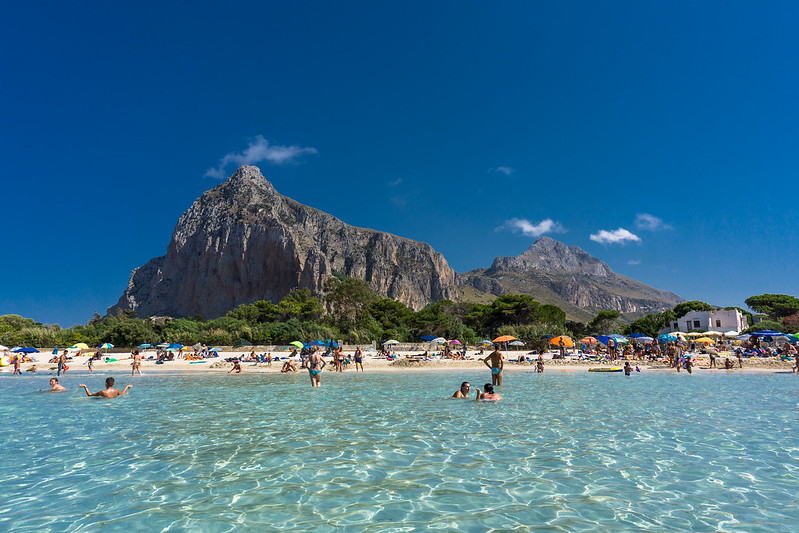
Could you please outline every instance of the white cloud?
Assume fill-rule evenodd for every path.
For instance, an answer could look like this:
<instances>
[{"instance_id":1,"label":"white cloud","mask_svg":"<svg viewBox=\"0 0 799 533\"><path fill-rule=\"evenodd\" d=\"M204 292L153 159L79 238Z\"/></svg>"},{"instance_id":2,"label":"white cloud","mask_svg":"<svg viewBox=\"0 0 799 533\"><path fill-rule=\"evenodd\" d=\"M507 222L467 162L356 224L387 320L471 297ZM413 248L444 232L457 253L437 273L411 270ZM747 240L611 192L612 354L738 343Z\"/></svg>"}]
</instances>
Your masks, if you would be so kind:
<instances>
[{"instance_id":1,"label":"white cloud","mask_svg":"<svg viewBox=\"0 0 799 533\"><path fill-rule=\"evenodd\" d=\"M508 220L501 226L497 230L508 228L514 231L519 231L526 236L537 237L547 233L563 233L567 230L561 224L550 219L545 219L536 224L526 219L513 218Z\"/></svg>"},{"instance_id":2,"label":"white cloud","mask_svg":"<svg viewBox=\"0 0 799 533\"><path fill-rule=\"evenodd\" d=\"M636 215L635 226L639 229L651 231L664 230L669 230L674 229L669 225L664 223L662 219L653 215L646 213L640 213Z\"/></svg>"},{"instance_id":3,"label":"white cloud","mask_svg":"<svg viewBox=\"0 0 799 533\"><path fill-rule=\"evenodd\" d=\"M399 185L403 182L402 178L397 178L396 180L389 182L386 184L390 187L395 187Z\"/></svg>"},{"instance_id":4,"label":"white cloud","mask_svg":"<svg viewBox=\"0 0 799 533\"><path fill-rule=\"evenodd\" d=\"M623 244L629 241L636 242L640 242L641 240L638 236L623 228L619 228L611 231L605 230L600 230L598 233L589 235L590 240L603 244Z\"/></svg>"},{"instance_id":5,"label":"white cloud","mask_svg":"<svg viewBox=\"0 0 799 533\"><path fill-rule=\"evenodd\" d=\"M497 166L499 167L491 168L490 167L489 172L499 172L504 174L508 176L515 172L515 169L511 167L505 166Z\"/></svg>"},{"instance_id":6,"label":"white cloud","mask_svg":"<svg viewBox=\"0 0 799 533\"><path fill-rule=\"evenodd\" d=\"M248 143L248 147L240 153L230 152L221 158L218 167L207 169L205 176L222 179L226 176L225 169L229 164L234 163L238 166L265 161L278 165L293 163L299 156L307 154L317 154L317 150L312 147L273 145L259 134L254 140Z\"/></svg>"},{"instance_id":7,"label":"white cloud","mask_svg":"<svg viewBox=\"0 0 799 533\"><path fill-rule=\"evenodd\" d=\"M629 260L627 265L636 266L641 264L641 260Z\"/></svg>"}]
</instances>

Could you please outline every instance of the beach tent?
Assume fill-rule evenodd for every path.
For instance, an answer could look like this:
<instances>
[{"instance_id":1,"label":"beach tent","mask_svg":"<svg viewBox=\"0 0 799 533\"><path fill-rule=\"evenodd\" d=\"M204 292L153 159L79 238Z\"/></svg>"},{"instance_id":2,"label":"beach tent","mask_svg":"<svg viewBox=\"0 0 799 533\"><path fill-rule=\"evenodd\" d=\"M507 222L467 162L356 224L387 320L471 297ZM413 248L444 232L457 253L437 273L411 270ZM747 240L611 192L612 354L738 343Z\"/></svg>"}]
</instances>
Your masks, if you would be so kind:
<instances>
[{"instance_id":1,"label":"beach tent","mask_svg":"<svg viewBox=\"0 0 799 533\"><path fill-rule=\"evenodd\" d=\"M6 346L0 345L0 351L5 351L10 349ZM56 352L53 353L57 353L57 346L56 348Z\"/></svg>"}]
</instances>

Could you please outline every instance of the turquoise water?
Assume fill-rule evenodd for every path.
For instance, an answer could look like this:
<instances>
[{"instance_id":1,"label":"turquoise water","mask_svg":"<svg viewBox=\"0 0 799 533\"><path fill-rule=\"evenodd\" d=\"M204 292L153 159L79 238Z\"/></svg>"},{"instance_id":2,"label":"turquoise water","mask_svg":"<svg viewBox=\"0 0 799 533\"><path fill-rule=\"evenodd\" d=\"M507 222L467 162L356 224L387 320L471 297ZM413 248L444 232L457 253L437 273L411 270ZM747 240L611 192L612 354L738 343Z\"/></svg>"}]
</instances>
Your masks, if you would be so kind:
<instances>
[{"instance_id":1,"label":"turquoise water","mask_svg":"<svg viewBox=\"0 0 799 533\"><path fill-rule=\"evenodd\" d=\"M125 531L191 530L216 531L285 529L325 531L500 530L635 530L766 531L799 529L799 375L744 375L736 373L644 373L627 378L620 374L590 374L582 370L572 373L507 373L502 402L492 403L441 399L455 391L464 378L481 387L488 372L389 374L324 373L322 390L311 390L306 375L166 375L137 377L128 396L113 400L91 399L75 392L78 382L98 390L105 375L71 375L66 379L67 393L40 393L50 376L0 376L0 403L5 406L0 429L0 530L29 531ZM132 382L130 376L117 375L117 386Z\"/></svg>"}]
</instances>

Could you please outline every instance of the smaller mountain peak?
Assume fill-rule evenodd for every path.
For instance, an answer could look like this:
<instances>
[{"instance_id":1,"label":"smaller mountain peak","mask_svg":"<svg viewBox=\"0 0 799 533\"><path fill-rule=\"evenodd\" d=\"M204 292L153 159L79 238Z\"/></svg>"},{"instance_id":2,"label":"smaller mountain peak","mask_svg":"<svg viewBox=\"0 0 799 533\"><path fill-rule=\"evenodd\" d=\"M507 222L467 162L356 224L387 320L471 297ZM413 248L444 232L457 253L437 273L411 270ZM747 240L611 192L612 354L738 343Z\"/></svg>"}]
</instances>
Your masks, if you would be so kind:
<instances>
[{"instance_id":1,"label":"smaller mountain peak","mask_svg":"<svg viewBox=\"0 0 799 533\"><path fill-rule=\"evenodd\" d=\"M549 237L543 236L537 239L527 250L517 257L499 257L495 259L491 269L496 270L523 273L535 270L554 272L579 273L599 277L605 277L612 274L611 269L603 262L575 246L570 246Z\"/></svg>"}]
</instances>

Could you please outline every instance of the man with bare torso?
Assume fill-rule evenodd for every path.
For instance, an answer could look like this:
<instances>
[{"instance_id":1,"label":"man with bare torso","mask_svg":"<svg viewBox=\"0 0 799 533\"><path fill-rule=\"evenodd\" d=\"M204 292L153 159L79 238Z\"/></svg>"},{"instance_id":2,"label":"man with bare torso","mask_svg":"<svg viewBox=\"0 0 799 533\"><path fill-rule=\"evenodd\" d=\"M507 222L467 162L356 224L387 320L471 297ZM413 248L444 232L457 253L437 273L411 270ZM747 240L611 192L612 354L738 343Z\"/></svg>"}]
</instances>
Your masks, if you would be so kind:
<instances>
[{"instance_id":1,"label":"man with bare torso","mask_svg":"<svg viewBox=\"0 0 799 533\"><path fill-rule=\"evenodd\" d=\"M86 385L82 384L78 386L83 388L88 396L92 397L115 398L115 397L125 395L128 390L132 385L127 385L121 392L113 386L115 382L114 377L110 377L105 380L106 389L94 393L90 393Z\"/></svg>"},{"instance_id":2,"label":"man with bare torso","mask_svg":"<svg viewBox=\"0 0 799 533\"><path fill-rule=\"evenodd\" d=\"M491 369L492 385L501 386L502 384L502 374L504 362L501 352L496 347L494 351L482 360L487 367Z\"/></svg>"},{"instance_id":3,"label":"man with bare torso","mask_svg":"<svg viewBox=\"0 0 799 533\"><path fill-rule=\"evenodd\" d=\"M60 376L62 372L66 375L67 367L66 363L67 361L67 350L63 350L65 351L59 356L58 363L57 376Z\"/></svg>"}]
</instances>

